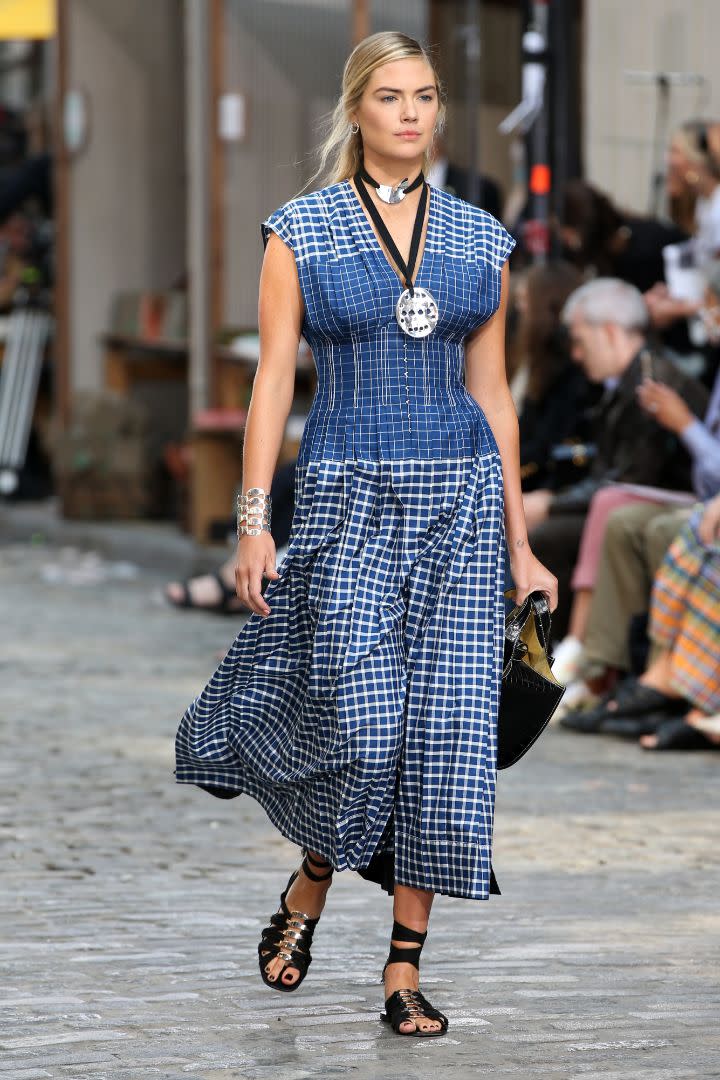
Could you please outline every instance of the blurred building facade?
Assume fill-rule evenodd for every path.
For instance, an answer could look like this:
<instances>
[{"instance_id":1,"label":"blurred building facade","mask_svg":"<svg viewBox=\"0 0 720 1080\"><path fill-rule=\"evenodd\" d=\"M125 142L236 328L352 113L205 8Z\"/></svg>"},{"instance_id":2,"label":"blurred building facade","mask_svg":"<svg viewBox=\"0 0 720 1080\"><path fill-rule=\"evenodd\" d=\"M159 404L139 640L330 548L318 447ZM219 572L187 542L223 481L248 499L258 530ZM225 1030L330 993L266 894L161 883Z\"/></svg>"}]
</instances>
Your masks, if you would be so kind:
<instances>
[{"instance_id":1,"label":"blurred building facade","mask_svg":"<svg viewBox=\"0 0 720 1080\"><path fill-rule=\"evenodd\" d=\"M61 30L65 38L64 90L81 87L88 102L88 138L83 148L65 159L67 254L68 259L69 393L101 387L104 375L98 339L107 327L112 296L123 289L162 289L187 276L194 319L194 354L224 326L250 327L256 322L257 282L261 256L259 221L303 186L316 164L311 152L321 139L321 122L336 100L342 66L357 34L393 27L436 44L450 96L448 143L453 161L469 166L463 78L465 0L445 3L405 0L360 5L362 18L349 0L168 0L147 5L138 0L117 5L108 0L64 0ZM506 186L512 177L505 146L496 125L517 100L520 76L520 39L524 15L521 3L477 3L481 35L488 39L477 126L484 168ZM219 100L225 94L242 94L246 129L242 137L224 140L217 131ZM198 405L213 399L208 351L193 368L190 399Z\"/></svg>"},{"instance_id":2,"label":"blurred building facade","mask_svg":"<svg viewBox=\"0 0 720 1080\"><path fill-rule=\"evenodd\" d=\"M185 297L188 313L186 377L144 387L138 377L133 390L153 398L159 427L177 435L200 409L220 403L215 343L256 325L258 277L262 255L259 221L302 188L317 165L312 153L322 137L321 123L336 101L343 64L353 44L368 33L395 27L434 46L448 94L447 144L451 161L493 176L507 195L515 180L507 140L497 126L521 98L522 34L533 6L531 0L156 0L58 0L58 34L30 90L19 67L0 65L0 88L7 104L40 96L54 112L57 252L57 398L66 421L75 393L103 388L109 378L104 340L123 292L171 292ZM699 79L670 88L668 126L694 115L720 115L720 85L715 76L714 45L720 35L720 4L713 0L554 0L568 20L570 118L584 174L629 209L647 210L656 153L657 75L678 71ZM631 82L627 70L644 71L649 81ZM68 114L70 99L81 111ZM28 48L12 42L5 50Z\"/></svg>"},{"instance_id":3,"label":"blurred building facade","mask_svg":"<svg viewBox=\"0 0 720 1080\"><path fill-rule=\"evenodd\" d=\"M186 267L186 201L184 58L183 24L178 0L155 0L150 4L137 0L69 0L61 30L66 36L66 88L83 92L87 103L87 136L84 146L66 159L67 217L59 225L68 230L69 319L71 339L70 390L98 388L103 380L98 337L108 326L110 300L119 289L167 289Z\"/></svg>"},{"instance_id":4,"label":"blurred building facade","mask_svg":"<svg viewBox=\"0 0 720 1080\"><path fill-rule=\"evenodd\" d=\"M249 327L256 319L257 277L261 255L258 223L268 212L302 187L314 164L310 152L319 140L318 120L334 105L341 70L359 21L350 0L185 0L124 0L65 0L66 87L83 86L89 99L90 131L86 147L68 162L68 206L71 345L71 388L96 387L103 381L96 336L106 327L111 294L122 288L165 288L189 270L190 198L209 185L205 202L217 201L215 223L223 248L208 255L222 263L215 282L222 295L211 300L217 322ZM651 85L631 84L625 70L689 72L706 77L704 85L673 88L670 104L671 124L696 113L720 113L720 86L714 84L714 44L720 32L720 5L711 0L653 0L584 0L581 6L582 144L586 175L634 210L647 208L657 90ZM525 3L478 2L482 73L477 144L481 165L506 188L512 179L506 144L496 127L519 97L521 70L520 40L527 12ZM467 166L466 73L463 60L468 16L467 0L391 0L360 5L367 30L395 27L436 44L450 96L448 142L452 159ZM193 107L187 73L206 81L205 98L233 91L243 94L247 124L245 137L215 146L204 130L205 155L193 158L204 138L187 130L190 116L201 126L211 125L217 102ZM212 166L216 154L214 177L193 186L193 173ZM207 268L195 265L195 280Z\"/></svg>"},{"instance_id":5,"label":"blurred building facade","mask_svg":"<svg viewBox=\"0 0 720 1080\"><path fill-rule=\"evenodd\" d=\"M686 119L697 116L720 118L720 83L717 60L717 44L720 39L720 4L713 0L584 0L583 33L583 120L585 168L588 179L614 194L618 203L639 211L648 210L658 98L657 77L664 73L692 77L690 81L679 80L670 87L668 121L671 128ZM633 81L627 72L639 72L655 76L655 82Z\"/></svg>"}]
</instances>

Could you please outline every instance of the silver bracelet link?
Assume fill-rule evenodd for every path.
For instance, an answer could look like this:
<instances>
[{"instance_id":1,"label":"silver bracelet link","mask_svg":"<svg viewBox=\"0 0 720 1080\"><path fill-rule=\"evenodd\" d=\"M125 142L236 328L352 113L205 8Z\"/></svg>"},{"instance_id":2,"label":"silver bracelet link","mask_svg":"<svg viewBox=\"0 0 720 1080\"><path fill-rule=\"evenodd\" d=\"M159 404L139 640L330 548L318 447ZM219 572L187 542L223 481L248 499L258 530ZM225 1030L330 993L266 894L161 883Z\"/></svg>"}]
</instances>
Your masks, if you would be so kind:
<instances>
[{"instance_id":1,"label":"silver bracelet link","mask_svg":"<svg viewBox=\"0 0 720 1080\"><path fill-rule=\"evenodd\" d=\"M244 493L237 494L237 535L239 539L241 535L259 535L263 531L270 531L271 508L272 498L262 487L251 487Z\"/></svg>"}]
</instances>

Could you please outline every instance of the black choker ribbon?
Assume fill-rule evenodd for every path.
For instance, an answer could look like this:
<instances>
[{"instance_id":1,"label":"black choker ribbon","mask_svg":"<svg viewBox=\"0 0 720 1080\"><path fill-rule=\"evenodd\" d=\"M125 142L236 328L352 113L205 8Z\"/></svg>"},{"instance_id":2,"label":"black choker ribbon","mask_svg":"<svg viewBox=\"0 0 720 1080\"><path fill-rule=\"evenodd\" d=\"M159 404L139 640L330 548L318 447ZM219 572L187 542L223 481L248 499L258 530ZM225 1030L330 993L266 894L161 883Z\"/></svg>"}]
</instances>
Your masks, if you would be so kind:
<instances>
[{"instance_id":1,"label":"black choker ribbon","mask_svg":"<svg viewBox=\"0 0 720 1080\"><path fill-rule=\"evenodd\" d=\"M424 176L422 171L412 185L412 189L422 183L423 187L418 204L407 263L402 257L366 186L363 182L363 170L359 169L355 174L354 179L360 195L378 231L393 259L403 276L405 286L414 297L414 290L412 278L418 252L428 198L428 185L424 181Z\"/></svg>"},{"instance_id":2,"label":"black choker ribbon","mask_svg":"<svg viewBox=\"0 0 720 1080\"><path fill-rule=\"evenodd\" d=\"M422 183L424 179L424 175L422 170L418 175L410 184L407 177L402 180L396 185L382 185L369 174L362 164L358 171L364 180L376 188L379 193L381 188L387 189L389 193L388 197L380 196L383 202L393 203L401 201L405 194L412 191ZM398 192L403 192L398 197Z\"/></svg>"}]
</instances>

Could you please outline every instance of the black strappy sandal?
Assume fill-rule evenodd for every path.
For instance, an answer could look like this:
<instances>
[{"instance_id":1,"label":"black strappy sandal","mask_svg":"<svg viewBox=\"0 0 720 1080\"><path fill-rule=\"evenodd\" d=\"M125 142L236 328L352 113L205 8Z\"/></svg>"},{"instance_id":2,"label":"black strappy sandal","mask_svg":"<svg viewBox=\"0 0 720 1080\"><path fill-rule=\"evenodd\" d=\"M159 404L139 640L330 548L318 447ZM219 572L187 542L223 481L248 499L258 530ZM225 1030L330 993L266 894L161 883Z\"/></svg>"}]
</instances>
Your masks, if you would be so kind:
<instances>
[{"instance_id":1,"label":"black strappy sandal","mask_svg":"<svg viewBox=\"0 0 720 1080\"><path fill-rule=\"evenodd\" d=\"M312 918L305 913L296 910L290 911L286 903L287 893L302 869L308 878L317 882L328 880L335 870L330 863L312 858L304 848L304 857L301 866L292 873L280 900L282 911L272 915L270 925L263 929L261 941L258 946L259 964L261 976L266 985L276 990L287 992L295 991L303 980L312 960L310 948L314 931L320 917ZM289 966L296 968L301 974L293 983L282 983L282 976L287 967L281 969L274 980L269 979L266 966L278 956ZM311 870L309 863L317 867L329 867L329 872L320 876Z\"/></svg>"},{"instance_id":2,"label":"black strappy sandal","mask_svg":"<svg viewBox=\"0 0 720 1080\"><path fill-rule=\"evenodd\" d=\"M419 990L403 989L392 992L385 1001L386 1012L380 1014L381 1020L389 1022L395 1032L403 1036L426 1037L433 1037L445 1035L449 1024L448 1018L430 1003ZM392 962L409 962L419 970L420 954L428 932L415 931L394 920L391 938L400 941L411 941L420 943L414 948L399 948L391 943L388 958L383 968L380 982L384 981L385 968ZM420 1017L441 1022L442 1026L435 1030L422 1030L417 1027L412 1031L401 1031L400 1026L403 1022L410 1021L416 1022Z\"/></svg>"},{"instance_id":3,"label":"black strappy sandal","mask_svg":"<svg viewBox=\"0 0 720 1080\"><path fill-rule=\"evenodd\" d=\"M641 748L647 752L653 752L679 750L720 750L720 744L712 740L699 729L686 722L684 717L669 718L665 716L659 718L660 722L654 732L658 738L655 747L647 747L640 743Z\"/></svg>"}]
</instances>

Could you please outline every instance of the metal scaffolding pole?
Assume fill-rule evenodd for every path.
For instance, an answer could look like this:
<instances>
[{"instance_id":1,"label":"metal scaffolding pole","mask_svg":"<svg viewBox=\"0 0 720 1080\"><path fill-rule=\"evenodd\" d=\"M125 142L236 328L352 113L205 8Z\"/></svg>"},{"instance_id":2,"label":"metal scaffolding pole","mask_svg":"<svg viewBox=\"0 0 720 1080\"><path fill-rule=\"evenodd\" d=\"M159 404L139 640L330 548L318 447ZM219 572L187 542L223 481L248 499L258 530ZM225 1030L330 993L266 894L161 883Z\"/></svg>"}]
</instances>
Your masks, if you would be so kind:
<instances>
[{"instance_id":1,"label":"metal scaffolding pole","mask_svg":"<svg viewBox=\"0 0 720 1080\"><path fill-rule=\"evenodd\" d=\"M536 115L529 132L529 191L530 201L527 240L534 262L545 262L549 253L550 241L549 228L550 210L551 176L549 148L549 121L547 103L548 31L549 0L533 0L531 7L531 20L529 28L524 37L524 60L542 69L542 89Z\"/></svg>"},{"instance_id":2,"label":"metal scaffolding pole","mask_svg":"<svg viewBox=\"0 0 720 1080\"><path fill-rule=\"evenodd\" d=\"M481 95L480 78L481 41L479 19L479 0L465 0L465 21L461 31L465 46L466 95L467 121L466 127L468 178L467 200L474 205L478 205L480 197L480 150L478 134L478 113Z\"/></svg>"},{"instance_id":3,"label":"metal scaffolding pole","mask_svg":"<svg viewBox=\"0 0 720 1080\"><path fill-rule=\"evenodd\" d=\"M521 133L526 135L529 179L528 186L528 216L524 228L525 245L534 262L545 262L549 254L550 238L549 221L550 211L551 175L549 151L549 129L546 96L548 53L548 0L530 0L528 26L522 38L522 101L500 124L499 129L503 134Z\"/></svg>"},{"instance_id":4,"label":"metal scaffolding pole","mask_svg":"<svg viewBox=\"0 0 720 1080\"><path fill-rule=\"evenodd\" d=\"M203 0L185 0L187 138L189 295L191 316L190 327L189 406L190 417L210 404L210 371L212 324L211 285L211 181L208 166L210 147L209 135L214 120L211 107L210 48L210 8Z\"/></svg>"},{"instance_id":5,"label":"metal scaffolding pole","mask_svg":"<svg viewBox=\"0 0 720 1080\"><path fill-rule=\"evenodd\" d=\"M551 204L555 218L559 220L562 210L563 191L568 180L579 173L576 125L574 116L573 71L573 46L570 5L569 0L553 0L550 10L549 39L552 61L550 75L552 181ZM561 244L559 232L555 229L551 235L551 248L553 256L559 256Z\"/></svg>"}]
</instances>

